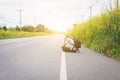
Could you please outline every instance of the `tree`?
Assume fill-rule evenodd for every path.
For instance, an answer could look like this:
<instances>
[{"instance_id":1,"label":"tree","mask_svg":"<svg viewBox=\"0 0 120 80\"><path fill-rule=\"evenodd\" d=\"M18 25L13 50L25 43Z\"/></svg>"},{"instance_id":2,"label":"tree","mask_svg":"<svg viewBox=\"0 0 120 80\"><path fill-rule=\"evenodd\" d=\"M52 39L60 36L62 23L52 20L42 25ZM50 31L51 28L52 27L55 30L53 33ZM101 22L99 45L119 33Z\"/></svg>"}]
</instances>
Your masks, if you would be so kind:
<instances>
[{"instance_id":1,"label":"tree","mask_svg":"<svg viewBox=\"0 0 120 80\"><path fill-rule=\"evenodd\" d=\"M45 26L42 24L38 24L36 28L35 29L36 32L45 32Z\"/></svg>"},{"instance_id":2,"label":"tree","mask_svg":"<svg viewBox=\"0 0 120 80\"><path fill-rule=\"evenodd\" d=\"M22 27L22 29L23 31L34 32L34 27L31 25L26 25Z\"/></svg>"},{"instance_id":3,"label":"tree","mask_svg":"<svg viewBox=\"0 0 120 80\"><path fill-rule=\"evenodd\" d=\"M1 25L0 27L0 31L2 29Z\"/></svg>"},{"instance_id":4,"label":"tree","mask_svg":"<svg viewBox=\"0 0 120 80\"><path fill-rule=\"evenodd\" d=\"M15 29L16 31L20 31L20 27L18 26L16 26Z\"/></svg>"},{"instance_id":5,"label":"tree","mask_svg":"<svg viewBox=\"0 0 120 80\"><path fill-rule=\"evenodd\" d=\"M7 31L7 27L5 26L3 26L3 30Z\"/></svg>"}]
</instances>

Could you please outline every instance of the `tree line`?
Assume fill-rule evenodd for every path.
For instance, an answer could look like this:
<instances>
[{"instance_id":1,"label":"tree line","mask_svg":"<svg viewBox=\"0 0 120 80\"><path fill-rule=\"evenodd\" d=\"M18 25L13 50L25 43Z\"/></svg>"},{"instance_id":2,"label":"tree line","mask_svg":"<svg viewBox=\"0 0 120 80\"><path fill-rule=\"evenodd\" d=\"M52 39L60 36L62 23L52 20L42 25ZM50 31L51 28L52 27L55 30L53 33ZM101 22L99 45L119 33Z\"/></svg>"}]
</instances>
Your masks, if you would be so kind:
<instances>
[{"instance_id":1,"label":"tree line","mask_svg":"<svg viewBox=\"0 0 120 80\"><path fill-rule=\"evenodd\" d=\"M4 24L4 26L0 26L0 30L8 31L6 30L15 31L19 31L32 32L51 32L53 31L49 29L42 24L39 24L35 27L31 25L24 25L23 27L19 27L19 26L7 28Z\"/></svg>"}]
</instances>

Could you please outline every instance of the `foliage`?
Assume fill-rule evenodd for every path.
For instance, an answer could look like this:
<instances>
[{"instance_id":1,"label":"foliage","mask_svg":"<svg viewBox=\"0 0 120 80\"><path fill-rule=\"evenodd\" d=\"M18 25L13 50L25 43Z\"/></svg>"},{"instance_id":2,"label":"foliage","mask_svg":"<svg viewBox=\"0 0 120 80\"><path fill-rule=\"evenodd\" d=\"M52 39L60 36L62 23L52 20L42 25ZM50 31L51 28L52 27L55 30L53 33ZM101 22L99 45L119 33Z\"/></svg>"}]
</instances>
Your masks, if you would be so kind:
<instances>
[{"instance_id":1,"label":"foliage","mask_svg":"<svg viewBox=\"0 0 120 80\"><path fill-rule=\"evenodd\" d=\"M2 30L2 27L0 25L0 30Z\"/></svg>"},{"instance_id":2,"label":"foliage","mask_svg":"<svg viewBox=\"0 0 120 80\"><path fill-rule=\"evenodd\" d=\"M33 36L37 36L51 34L53 33L53 31L45 27L44 25L40 24L36 27L37 31L35 31L35 28L31 25L24 25L24 26L20 28L19 26L13 27L11 27L7 29L7 27L6 26L0 27L0 39L2 39L15 38L26 37Z\"/></svg>"},{"instance_id":3,"label":"foliage","mask_svg":"<svg viewBox=\"0 0 120 80\"><path fill-rule=\"evenodd\" d=\"M38 24L36 28L35 29L36 32L45 32L46 29L44 25L42 24Z\"/></svg>"},{"instance_id":4,"label":"foliage","mask_svg":"<svg viewBox=\"0 0 120 80\"><path fill-rule=\"evenodd\" d=\"M34 27L31 25L25 25L22 27L22 31L33 32L34 32Z\"/></svg>"},{"instance_id":5,"label":"foliage","mask_svg":"<svg viewBox=\"0 0 120 80\"><path fill-rule=\"evenodd\" d=\"M90 19L87 21L81 24L75 24L73 27L73 29L67 32L67 35L70 35L80 39L83 44L87 47L91 48L99 52L103 53L108 56L111 57L115 58L120 60L120 8L118 7L116 8L107 10L103 13L100 15L95 16Z\"/></svg>"},{"instance_id":6,"label":"foliage","mask_svg":"<svg viewBox=\"0 0 120 80\"><path fill-rule=\"evenodd\" d=\"M4 25L2 29L5 31L7 31L7 27L5 26Z\"/></svg>"},{"instance_id":7,"label":"foliage","mask_svg":"<svg viewBox=\"0 0 120 80\"><path fill-rule=\"evenodd\" d=\"M20 27L18 26L16 26L15 29L16 31L20 31Z\"/></svg>"}]
</instances>

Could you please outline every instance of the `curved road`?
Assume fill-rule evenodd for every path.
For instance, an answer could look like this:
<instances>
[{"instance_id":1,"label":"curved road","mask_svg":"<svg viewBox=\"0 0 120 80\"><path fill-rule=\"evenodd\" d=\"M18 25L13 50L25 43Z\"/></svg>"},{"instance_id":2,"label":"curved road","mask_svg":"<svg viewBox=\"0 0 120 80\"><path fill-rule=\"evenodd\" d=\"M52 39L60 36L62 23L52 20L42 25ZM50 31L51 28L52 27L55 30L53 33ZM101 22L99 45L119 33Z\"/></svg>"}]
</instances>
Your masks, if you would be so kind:
<instances>
[{"instance_id":1,"label":"curved road","mask_svg":"<svg viewBox=\"0 0 120 80\"><path fill-rule=\"evenodd\" d=\"M82 46L83 47L79 50L82 52L78 53L63 53L61 49L61 44L62 46L64 36L60 35L53 35L49 36L44 36L27 38L11 39L4 40L0 40L0 80L120 80L120 62L118 62L112 59L106 57L91 50ZM61 74L62 75L67 78L61 78ZM62 61L64 62L62 65Z\"/></svg>"}]
</instances>

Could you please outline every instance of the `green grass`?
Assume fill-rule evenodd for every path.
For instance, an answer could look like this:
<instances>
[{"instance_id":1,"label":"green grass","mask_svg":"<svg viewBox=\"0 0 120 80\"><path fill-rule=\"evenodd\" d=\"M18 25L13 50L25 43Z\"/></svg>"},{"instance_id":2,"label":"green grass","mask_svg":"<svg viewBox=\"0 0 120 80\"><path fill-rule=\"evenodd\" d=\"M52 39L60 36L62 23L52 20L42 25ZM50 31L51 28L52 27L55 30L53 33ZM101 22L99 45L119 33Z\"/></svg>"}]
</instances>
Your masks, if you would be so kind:
<instances>
[{"instance_id":1,"label":"green grass","mask_svg":"<svg viewBox=\"0 0 120 80\"><path fill-rule=\"evenodd\" d=\"M118 57L113 57L117 60L120 61L120 55L116 56Z\"/></svg>"},{"instance_id":2,"label":"green grass","mask_svg":"<svg viewBox=\"0 0 120 80\"><path fill-rule=\"evenodd\" d=\"M113 56L113 58L119 61L120 61L120 44L118 48L118 49L115 50L115 54L117 55Z\"/></svg>"},{"instance_id":3,"label":"green grass","mask_svg":"<svg viewBox=\"0 0 120 80\"><path fill-rule=\"evenodd\" d=\"M19 31L21 32L17 31L8 31L10 30L6 31L0 30L0 39L5 39L16 38L29 37L34 36L38 36L47 35L49 33L43 32L27 32Z\"/></svg>"}]
</instances>

